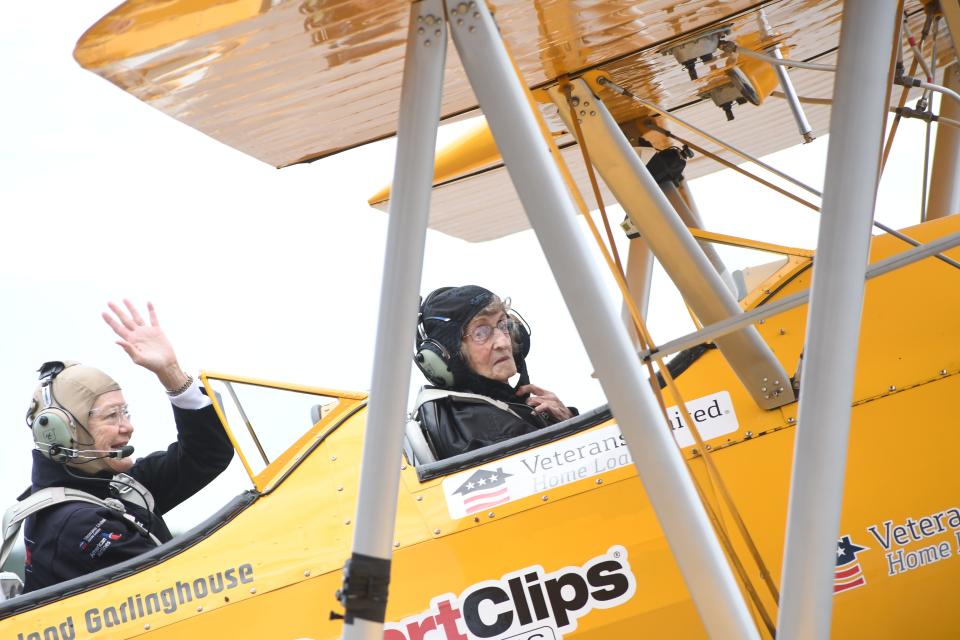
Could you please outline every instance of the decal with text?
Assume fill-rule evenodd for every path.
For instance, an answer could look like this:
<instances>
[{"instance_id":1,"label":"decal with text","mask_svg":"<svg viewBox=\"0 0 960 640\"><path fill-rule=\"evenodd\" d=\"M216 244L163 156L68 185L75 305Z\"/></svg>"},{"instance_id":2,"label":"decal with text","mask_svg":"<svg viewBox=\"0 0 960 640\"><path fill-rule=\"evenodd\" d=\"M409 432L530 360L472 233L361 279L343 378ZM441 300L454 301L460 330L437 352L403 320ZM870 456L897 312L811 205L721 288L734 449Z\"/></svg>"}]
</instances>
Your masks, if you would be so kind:
<instances>
[{"instance_id":1,"label":"decal with text","mask_svg":"<svg viewBox=\"0 0 960 640\"><path fill-rule=\"evenodd\" d=\"M208 596L235 589L242 584L254 583L252 564L242 564L207 575L180 581L152 592L131 594L124 599L106 606L91 607L78 614L76 622L73 615L68 615L60 622L39 630L18 633L15 640L72 640L78 637L76 625L82 624L80 637L89 637L109 629L138 621L137 628L142 629L143 622L162 622L162 617L175 613L181 606L192 610ZM142 632L131 627L126 633L135 635Z\"/></svg>"},{"instance_id":2,"label":"decal with text","mask_svg":"<svg viewBox=\"0 0 960 640\"><path fill-rule=\"evenodd\" d=\"M882 523L870 525L867 530L877 541L885 553L887 575L892 577L946 560L960 553L960 509L953 507L941 511L917 518L908 517L902 522L887 520ZM942 536L939 541L933 539Z\"/></svg>"},{"instance_id":3,"label":"decal with text","mask_svg":"<svg viewBox=\"0 0 960 640\"><path fill-rule=\"evenodd\" d=\"M539 565L530 566L507 574L496 580L488 580L471 585L459 594L449 593L432 598L428 609L398 622L386 622L383 640L531 640L561 640L564 634L576 629L578 620L596 609L609 609L629 601L636 591L636 580L627 561L626 549L621 546L613 546L605 554L591 559L582 566L570 566L548 573Z\"/></svg>"},{"instance_id":4,"label":"decal with text","mask_svg":"<svg viewBox=\"0 0 960 640\"><path fill-rule=\"evenodd\" d=\"M527 452L474 469L447 477L442 484L450 518L456 519L632 464L625 440L618 426L612 424L533 449ZM702 436L706 440L737 431L739 427L729 395L726 390L689 401L687 407ZM682 448L694 443L688 428L683 426L678 406L666 408L675 439Z\"/></svg>"}]
</instances>

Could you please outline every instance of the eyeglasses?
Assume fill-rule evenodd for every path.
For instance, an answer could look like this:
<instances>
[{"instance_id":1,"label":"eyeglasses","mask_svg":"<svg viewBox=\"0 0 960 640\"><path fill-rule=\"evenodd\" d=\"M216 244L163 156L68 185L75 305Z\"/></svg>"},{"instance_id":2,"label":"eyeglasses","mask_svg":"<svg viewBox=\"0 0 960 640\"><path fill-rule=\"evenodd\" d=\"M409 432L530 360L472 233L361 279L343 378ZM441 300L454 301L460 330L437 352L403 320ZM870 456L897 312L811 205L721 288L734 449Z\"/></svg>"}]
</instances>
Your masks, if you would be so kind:
<instances>
[{"instance_id":1,"label":"eyeglasses","mask_svg":"<svg viewBox=\"0 0 960 640\"><path fill-rule=\"evenodd\" d=\"M482 324L475 327L469 332L462 337L465 339L469 337L476 343L482 345L489 341L492 336L495 329L499 330L507 337L512 339L512 335L514 328L514 322L509 319L505 318L493 325Z\"/></svg>"},{"instance_id":2,"label":"eyeglasses","mask_svg":"<svg viewBox=\"0 0 960 640\"><path fill-rule=\"evenodd\" d=\"M102 409L88 411L88 416L97 418L103 422L118 426L122 417L129 423L131 415L127 404L109 407Z\"/></svg>"}]
</instances>

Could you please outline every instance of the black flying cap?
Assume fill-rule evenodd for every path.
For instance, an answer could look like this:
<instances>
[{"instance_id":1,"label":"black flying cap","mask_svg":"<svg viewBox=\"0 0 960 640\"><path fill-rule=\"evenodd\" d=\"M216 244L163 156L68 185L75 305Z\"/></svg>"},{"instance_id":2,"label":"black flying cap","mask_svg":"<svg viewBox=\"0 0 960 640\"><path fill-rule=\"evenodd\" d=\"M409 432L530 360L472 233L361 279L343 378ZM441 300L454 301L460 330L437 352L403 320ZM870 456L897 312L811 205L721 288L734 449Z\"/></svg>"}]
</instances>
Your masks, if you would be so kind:
<instances>
[{"instance_id":1,"label":"black flying cap","mask_svg":"<svg viewBox=\"0 0 960 640\"><path fill-rule=\"evenodd\" d=\"M421 306L421 322L426 336L442 344L449 352L452 357L460 353L460 345L465 328L477 313L484 309L494 297L493 292L473 284L459 287L446 287L435 290L428 295Z\"/></svg>"}]
</instances>

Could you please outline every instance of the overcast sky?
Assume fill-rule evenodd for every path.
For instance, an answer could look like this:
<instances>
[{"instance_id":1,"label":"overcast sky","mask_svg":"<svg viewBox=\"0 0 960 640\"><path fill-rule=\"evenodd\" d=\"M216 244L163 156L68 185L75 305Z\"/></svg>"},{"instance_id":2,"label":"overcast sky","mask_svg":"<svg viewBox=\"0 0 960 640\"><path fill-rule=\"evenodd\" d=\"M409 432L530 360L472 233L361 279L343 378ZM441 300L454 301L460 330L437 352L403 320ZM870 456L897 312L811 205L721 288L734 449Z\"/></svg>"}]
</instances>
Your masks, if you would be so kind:
<instances>
[{"instance_id":1,"label":"overcast sky","mask_svg":"<svg viewBox=\"0 0 960 640\"><path fill-rule=\"evenodd\" d=\"M165 447L175 436L164 392L152 375L131 364L100 317L108 301L129 297L140 306L151 299L186 371L210 370L350 390L366 390L369 386L387 215L366 206L367 197L390 179L394 145L390 141L282 172L233 150L152 109L79 66L72 59L73 46L84 30L113 7L114 1L8 2L0 26L0 63L6 89L0 104L0 295L3 304L0 370L0 415L7 439L0 449L0 504L4 509L29 482L31 437L23 419L42 361L71 358L104 369L119 381L132 410L137 456ZM511 298L534 328L530 366L533 379L583 410L605 401L532 231L489 243L471 244L429 231L422 290L474 282ZM709 229L812 249L816 241L817 215L726 171L693 181L692 188ZM897 228L917 222L923 127L910 121L904 124L882 188L877 218ZM173 511L166 519L173 529L184 529L250 485L237 463L208 492ZM689 319L666 279L657 274L650 323L657 343L689 331ZM826 140L769 156L766 160L818 187L822 185Z\"/></svg>"}]
</instances>

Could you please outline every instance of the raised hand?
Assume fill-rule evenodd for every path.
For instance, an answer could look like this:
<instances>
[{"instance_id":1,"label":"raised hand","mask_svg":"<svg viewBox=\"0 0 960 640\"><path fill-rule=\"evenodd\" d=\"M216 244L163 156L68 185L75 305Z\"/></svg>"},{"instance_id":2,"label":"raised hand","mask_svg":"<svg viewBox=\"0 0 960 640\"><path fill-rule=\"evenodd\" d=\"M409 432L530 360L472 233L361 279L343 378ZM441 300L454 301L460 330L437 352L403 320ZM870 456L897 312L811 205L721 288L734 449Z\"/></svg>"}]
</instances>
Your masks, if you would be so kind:
<instances>
[{"instance_id":1,"label":"raised hand","mask_svg":"<svg viewBox=\"0 0 960 640\"><path fill-rule=\"evenodd\" d=\"M526 404L532 407L535 413L547 413L555 419L559 421L565 420L572 417L572 413L559 399L555 394L551 392L532 384L520 386L517 390L517 395L521 396L529 393L530 395L526 402Z\"/></svg>"},{"instance_id":2,"label":"raised hand","mask_svg":"<svg viewBox=\"0 0 960 640\"><path fill-rule=\"evenodd\" d=\"M107 303L113 315L104 311L102 317L120 339L115 342L123 348L133 362L155 373L167 390L175 390L187 381L187 377L181 370L172 346L159 325L155 309L151 302L147 304L150 323L146 323L134 305L129 300L123 299L126 310L114 303Z\"/></svg>"}]
</instances>

